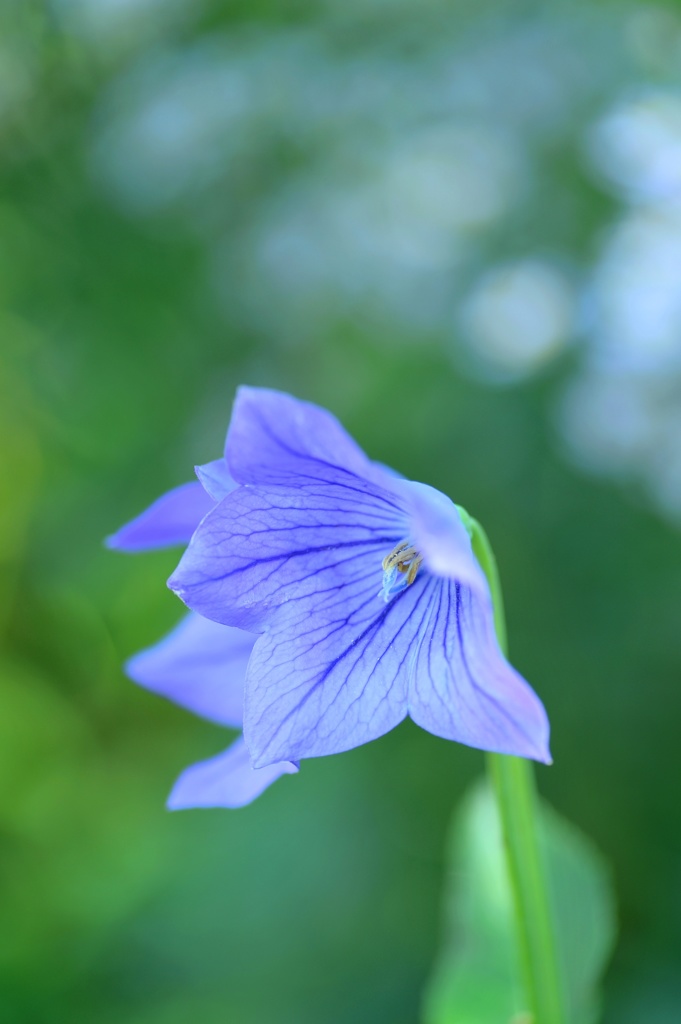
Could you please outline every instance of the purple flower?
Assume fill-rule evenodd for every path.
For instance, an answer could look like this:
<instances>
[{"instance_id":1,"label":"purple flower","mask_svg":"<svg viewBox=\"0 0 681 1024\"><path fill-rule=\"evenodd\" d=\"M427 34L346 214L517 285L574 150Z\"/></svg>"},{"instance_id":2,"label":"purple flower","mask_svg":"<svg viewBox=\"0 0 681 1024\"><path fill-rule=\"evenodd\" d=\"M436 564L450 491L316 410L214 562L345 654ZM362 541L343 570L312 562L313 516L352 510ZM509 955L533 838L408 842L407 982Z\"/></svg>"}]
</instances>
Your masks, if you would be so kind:
<instances>
[{"instance_id":1,"label":"purple flower","mask_svg":"<svg viewBox=\"0 0 681 1024\"><path fill-rule=\"evenodd\" d=\"M226 443L225 458L198 472L215 503L205 512L169 585L194 612L219 624L258 633L245 672L244 736L254 766L259 769L346 750L381 736L408 716L431 733L483 749L549 761L547 720L541 701L500 652L495 633L490 593L457 507L443 494L426 485L405 480L367 458L334 417L322 409L274 391L242 388L238 393ZM162 690L180 701L198 709L200 687L168 672Z\"/></svg>"},{"instance_id":2,"label":"purple flower","mask_svg":"<svg viewBox=\"0 0 681 1024\"><path fill-rule=\"evenodd\" d=\"M127 662L126 671L134 681L196 713L219 724L240 729L242 724L244 687L246 668L256 637L242 630L215 623L191 611L171 633L156 645L137 654ZM162 496L147 510L108 539L109 547L129 551L142 551L174 544L186 544L201 520L235 485L229 476L225 463L222 459L196 470L201 481L185 484ZM298 771L298 765L288 761L258 769L252 768L244 740L240 737L223 754L191 766L182 773L172 790L168 802L170 809L197 807L238 807L249 803L282 774Z\"/></svg>"}]
</instances>

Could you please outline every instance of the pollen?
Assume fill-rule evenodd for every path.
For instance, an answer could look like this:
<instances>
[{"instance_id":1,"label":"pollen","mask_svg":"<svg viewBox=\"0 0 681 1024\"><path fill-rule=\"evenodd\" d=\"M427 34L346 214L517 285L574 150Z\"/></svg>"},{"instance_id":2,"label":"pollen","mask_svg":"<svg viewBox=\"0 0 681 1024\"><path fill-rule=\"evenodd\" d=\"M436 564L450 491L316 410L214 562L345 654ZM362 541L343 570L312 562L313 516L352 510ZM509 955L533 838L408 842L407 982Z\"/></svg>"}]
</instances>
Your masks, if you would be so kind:
<instances>
[{"instance_id":1,"label":"pollen","mask_svg":"<svg viewBox=\"0 0 681 1024\"><path fill-rule=\"evenodd\" d=\"M410 585L415 581L419 568L423 561L423 557L417 549L408 541L402 541L383 559L382 566L384 574L382 592L385 601L389 601L393 595Z\"/></svg>"}]
</instances>

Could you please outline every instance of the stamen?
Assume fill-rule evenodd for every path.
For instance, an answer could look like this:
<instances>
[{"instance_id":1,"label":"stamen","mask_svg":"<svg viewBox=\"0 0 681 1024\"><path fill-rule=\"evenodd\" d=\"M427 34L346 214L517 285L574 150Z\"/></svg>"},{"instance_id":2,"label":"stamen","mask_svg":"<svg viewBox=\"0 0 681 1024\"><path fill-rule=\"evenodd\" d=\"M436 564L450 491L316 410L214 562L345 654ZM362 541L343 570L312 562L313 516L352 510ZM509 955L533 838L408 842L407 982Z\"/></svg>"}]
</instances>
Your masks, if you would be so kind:
<instances>
[{"instance_id":1,"label":"stamen","mask_svg":"<svg viewBox=\"0 0 681 1024\"><path fill-rule=\"evenodd\" d=\"M382 591L383 598L387 602L397 593L404 589L415 581L419 568L423 561L423 557L410 541L401 541L383 560L382 565L384 573ZM398 574L399 574L407 579L398 579Z\"/></svg>"},{"instance_id":2,"label":"stamen","mask_svg":"<svg viewBox=\"0 0 681 1024\"><path fill-rule=\"evenodd\" d=\"M387 571L401 561L401 556L410 550L410 545L408 541L403 541L394 548L392 552L387 555L383 560L382 565L384 571Z\"/></svg>"}]
</instances>

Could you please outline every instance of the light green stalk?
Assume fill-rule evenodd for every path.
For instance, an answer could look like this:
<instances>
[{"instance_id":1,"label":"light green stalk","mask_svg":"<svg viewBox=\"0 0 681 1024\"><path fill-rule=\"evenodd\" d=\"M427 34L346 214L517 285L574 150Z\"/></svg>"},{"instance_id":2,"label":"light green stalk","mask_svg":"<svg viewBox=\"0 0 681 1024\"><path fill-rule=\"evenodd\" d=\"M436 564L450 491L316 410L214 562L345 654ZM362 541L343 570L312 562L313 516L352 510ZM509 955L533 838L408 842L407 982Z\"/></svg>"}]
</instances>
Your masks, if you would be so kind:
<instances>
[{"instance_id":1,"label":"light green stalk","mask_svg":"<svg viewBox=\"0 0 681 1024\"><path fill-rule=\"evenodd\" d=\"M488 754L488 771L495 792L502 825L508 869L514 896L517 929L528 1007L532 1017L532 1024L566 1024L556 952L556 947L547 881L538 835L537 799L532 762L521 758L497 754ZM496 560L485 532L478 522L469 518L473 550L488 580L493 600L496 631L501 648L507 654L507 642L503 600Z\"/></svg>"}]
</instances>

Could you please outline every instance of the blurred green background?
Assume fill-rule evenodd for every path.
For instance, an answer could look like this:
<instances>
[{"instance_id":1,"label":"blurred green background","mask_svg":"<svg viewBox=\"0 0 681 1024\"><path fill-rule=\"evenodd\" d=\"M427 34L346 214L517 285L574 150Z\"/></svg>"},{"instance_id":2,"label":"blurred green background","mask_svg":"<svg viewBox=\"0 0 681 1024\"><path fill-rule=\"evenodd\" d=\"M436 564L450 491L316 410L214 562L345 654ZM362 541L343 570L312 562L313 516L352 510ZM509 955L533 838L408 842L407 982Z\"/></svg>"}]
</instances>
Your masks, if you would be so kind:
<instances>
[{"instance_id":1,"label":"blurred green background","mask_svg":"<svg viewBox=\"0 0 681 1024\"><path fill-rule=\"evenodd\" d=\"M483 764L481 754L432 737L408 722L368 748L306 764L244 811L166 813L163 800L180 769L227 746L230 736L132 685L122 674L121 661L175 623L181 608L164 585L177 553L127 557L104 550L103 537L220 451L236 384L276 386L330 407L372 456L444 490L484 522L496 549L504 580L513 659L543 697L552 720L554 767L538 770L541 792L595 840L612 865L620 901L621 941L605 985L607 1024L668 1024L681 1018L681 825L679 785L681 542L681 12L672 6L562 3L257 0L6 0L0 9L0 895L0 1019L8 1024L185 1024L413 1024L440 936L445 837L451 812Z\"/></svg>"}]
</instances>

